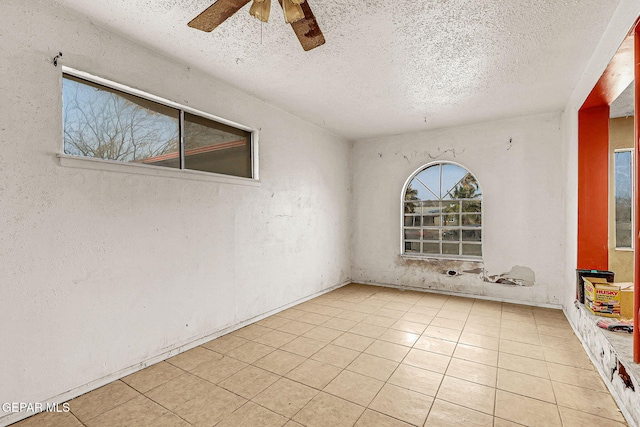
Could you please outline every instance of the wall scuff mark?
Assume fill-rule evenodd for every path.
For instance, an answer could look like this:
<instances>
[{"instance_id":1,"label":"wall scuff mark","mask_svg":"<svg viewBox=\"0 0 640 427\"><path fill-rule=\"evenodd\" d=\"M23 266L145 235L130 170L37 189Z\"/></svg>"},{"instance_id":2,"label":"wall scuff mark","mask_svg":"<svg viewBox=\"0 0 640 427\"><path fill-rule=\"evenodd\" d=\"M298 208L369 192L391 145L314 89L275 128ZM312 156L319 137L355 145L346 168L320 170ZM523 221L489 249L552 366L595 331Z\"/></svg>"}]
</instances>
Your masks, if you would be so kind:
<instances>
[{"instance_id":1,"label":"wall scuff mark","mask_svg":"<svg viewBox=\"0 0 640 427\"><path fill-rule=\"evenodd\" d=\"M635 391L635 387L632 380L630 376L627 372L623 364L618 361L618 374L619 376L622 380L626 388L630 388L633 391Z\"/></svg>"}]
</instances>

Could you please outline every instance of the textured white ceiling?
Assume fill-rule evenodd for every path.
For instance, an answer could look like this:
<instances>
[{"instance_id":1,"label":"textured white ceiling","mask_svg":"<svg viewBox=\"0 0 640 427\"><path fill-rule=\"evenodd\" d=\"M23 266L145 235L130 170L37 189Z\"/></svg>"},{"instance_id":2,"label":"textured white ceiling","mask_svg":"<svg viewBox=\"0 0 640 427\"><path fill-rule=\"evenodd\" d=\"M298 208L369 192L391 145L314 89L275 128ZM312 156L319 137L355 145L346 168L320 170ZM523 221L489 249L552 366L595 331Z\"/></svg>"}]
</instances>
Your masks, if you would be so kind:
<instances>
[{"instance_id":1,"label":"textured white ceiling","mask_svg":"<svg viewBox=\"0 0 640 427\"><path fill-rule=\"evenodd\" d=\"M186 23L211 4L214 0L55 0L60 4L80 12L101 26L207 72L232 85L345 137L355 139L402 133L527 114L562 110L620 0L308 0L326 37L326 45L308 52L302 50L291 28L283 22L281 11L274 0L270 23L263 24L248 15L249 4L211 33L205 33L188 27Z\"/></svg>"}]
</instances>

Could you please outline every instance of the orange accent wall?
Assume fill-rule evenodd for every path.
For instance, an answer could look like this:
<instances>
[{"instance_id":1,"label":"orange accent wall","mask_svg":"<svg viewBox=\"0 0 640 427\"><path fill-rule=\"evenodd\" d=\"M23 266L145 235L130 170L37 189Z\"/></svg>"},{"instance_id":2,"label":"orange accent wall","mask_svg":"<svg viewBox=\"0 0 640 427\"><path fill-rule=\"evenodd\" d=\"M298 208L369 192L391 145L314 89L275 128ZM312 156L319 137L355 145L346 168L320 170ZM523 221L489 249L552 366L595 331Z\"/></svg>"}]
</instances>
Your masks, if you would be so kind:
<instances>
[{"instance_id":1,"label":"orange accent wall","mask_svg":"<svg viewBox=\"0 0 640 427\"><path fill-rule=\"evenodd\" d=\"M579 110L578 133L579 142L578 150L578 269L608 270L608 202L609 176L608 172L609 160L609 105Z\"/></svg>"},{"instance_id":2,"label":"orange accent wall","mask_svg":"<svg viewBox=\"0 0 640 427\"><path fill-rule=\"evenodd\" d=\"M640 78L640 24L637 24L634 32L634 46L635 56L633 69L635 74L635 79L636 83L635 90L635 136L635 171L636 175L635 214L635 228L636 234L634 260L634 322L633 345L634 363L640 363L640 206L638 194L640 190L640 173L639 169L640 161L640 122L639 118L640 110Z\"/></svg>"}]
</instances>

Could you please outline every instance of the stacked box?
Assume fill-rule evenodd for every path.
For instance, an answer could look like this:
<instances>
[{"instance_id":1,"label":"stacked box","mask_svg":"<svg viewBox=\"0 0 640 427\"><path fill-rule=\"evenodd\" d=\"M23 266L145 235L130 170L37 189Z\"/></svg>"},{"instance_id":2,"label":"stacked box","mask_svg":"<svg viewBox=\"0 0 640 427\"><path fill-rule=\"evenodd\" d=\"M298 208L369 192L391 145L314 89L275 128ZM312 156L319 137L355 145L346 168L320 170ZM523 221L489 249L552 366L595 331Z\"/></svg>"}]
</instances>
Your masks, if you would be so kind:
<instances>
[{"instance_id":1,"label":"stacked box","mask_svg":"<svg viewBox=\"0 0 640 427\"><path fill-rule=\"evenodd\" d=\"M620 298L621 313L620 314L622 318L629 319L633 319L634 307L634 288L633 283L618 283L621 289Z\"/></svg>"},{"instance_id":2,"label":"stacked box","mask_svg":"<svg viewBox=\"0 0 640 427\"><path fill-rule=\"evenodd\" d=\"M607 317L620 317L621 308L620 301L620 285L606 283L605 279L597 278L592 278L584 277L585 291L585 306L595 315Z\"/></svg>"}]
</instances>

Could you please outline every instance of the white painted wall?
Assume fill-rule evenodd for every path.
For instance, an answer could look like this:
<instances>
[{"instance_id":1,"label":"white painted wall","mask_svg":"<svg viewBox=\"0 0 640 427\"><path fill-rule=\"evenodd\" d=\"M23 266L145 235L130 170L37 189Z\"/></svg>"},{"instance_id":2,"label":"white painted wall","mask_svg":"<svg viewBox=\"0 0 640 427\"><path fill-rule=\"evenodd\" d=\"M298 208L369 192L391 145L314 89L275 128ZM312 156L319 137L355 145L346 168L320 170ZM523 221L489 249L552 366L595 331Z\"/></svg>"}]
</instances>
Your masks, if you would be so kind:
<instances>
[{"instance_id":1,"label":"white painted wall","mask_svg":"<svg viewBox=\"0 0 640 427\"><path fill-rule=\"evenodd\" d=\"M562 155L561 114L553 113L437 130L421 133L359 141L353 147L353 213L354 235L352 241L353 280L359 281L483 296L492 298L530 303L558 305L561 301L564 267L564 216L563 186L565 170ZM421 166L439 160L454 161L464 166L476 176L483 191L483 263L441 261L431 262L422 260L407 262L400 255L401 192L406 179ZM479 274L466 274L452 278L443 273L450 268L460 270L484 267L488 276L509 272L515 265L529 268L535 272L535 285L530 287L514 287L482 281Z\"/></svg>"},{"instance_id":2,"label":"white painted wall","mask_svg":"<svg viewBox=\"0 0 640 427\"><path fill-rule=\"evenodd\" d=\"M349 142L221 83L202 72L173 61L94 26L84 18L40 1L3 0L0 9L0 338L0 402L40 402L125 370L157 355L350 280L350 197ZM61 68L52 66L52 57L62 51L64 64L260 130L260 186L250 186L129 173L62 167L56 157L62 148Z\"/></svg>"}]
</instances>

